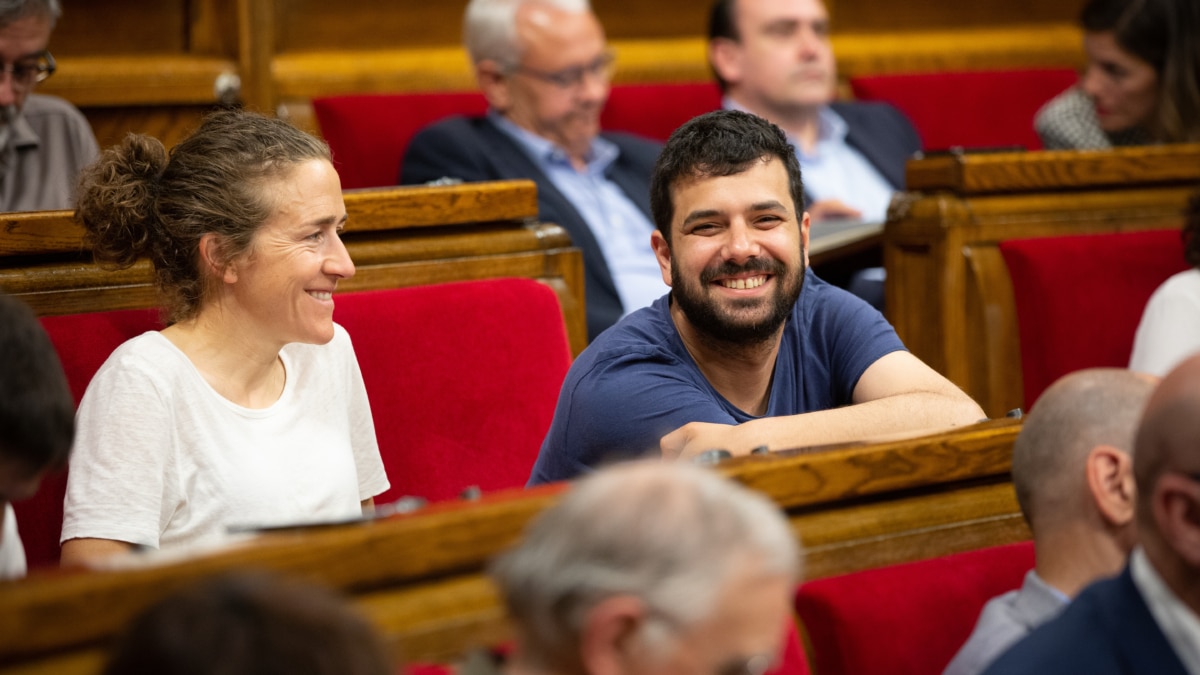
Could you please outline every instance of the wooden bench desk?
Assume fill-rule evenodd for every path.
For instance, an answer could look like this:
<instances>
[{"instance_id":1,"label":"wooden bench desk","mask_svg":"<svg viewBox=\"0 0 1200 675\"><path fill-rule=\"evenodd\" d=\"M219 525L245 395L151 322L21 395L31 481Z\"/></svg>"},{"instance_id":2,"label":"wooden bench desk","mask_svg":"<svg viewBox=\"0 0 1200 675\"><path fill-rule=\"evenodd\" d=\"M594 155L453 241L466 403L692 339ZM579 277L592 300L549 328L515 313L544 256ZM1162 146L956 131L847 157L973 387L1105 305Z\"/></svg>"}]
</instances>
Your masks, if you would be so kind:
<instances>
[{"instance_id":1,"label":"wooden bench desk","mask_svg":"<svg viewBox=\"0 0 1200 675\"><path fill-rule=\"evenodd\" d=\"M537 222L536 186L530 181L503 181L432 187L417 186L346 191L345 198L349 219L343 238L357 269L355 277L339 283L339 290L367 290L511 276L537 279L553 287L560 299L573 353L577 354L587 344L581 255L560 226ZM23 298L38 314L51 315L157 306L148 260L121 271L105 270L93 262L83 243L83 228L73 221L70 211L0 214L0 289Z\"/></svg>"},{"instance_id":2,"label":"wooden bench desk","mask_svg":"<svg viewBox=\"0 0 1200 675\"><path fill-rule=\"evenodd\" d=\"M1182 209L1200 184L1200 145L1178 145L1083 152L1066 151L939 156L908 162L907 191L894 204L884 231L884 262L888 272L885 287L887 314L902 340L913 353L960 386L993 417L1020 406L1023 401L1020 352L1011 283L997 244L1007 239L1174 228L1182 228Z\"/></svg>"},{"instance_id":3,"label":"wooden bench desk","mask_svg":"<svg viewBox=\"0 0 1200 675\"><path fill-rule=\"evenodd\" d=\"M346 591L382 632L396 655L414 661L450 661L472 647L495 644L511 637L494 591L482 573L489 559L515 542L528 521L557 498L565 486L558 483L526 491L516 490L485 495L480 501L434 505L421 512L365 523L267 534L239 548L177 563L111 572L55 571L0 585L0 669L7 673L95 674L104 657L105 644L143 607L186 583L225 570L251 567L278 571ZM923 438L872 444L863 443L790 451L729 461L720 470L773 499L786 513L805 548L805 578L814 578L1029 538L1008 479L1011 446L1020 422L1000 420Z\"/></svg>"}]
</instances>

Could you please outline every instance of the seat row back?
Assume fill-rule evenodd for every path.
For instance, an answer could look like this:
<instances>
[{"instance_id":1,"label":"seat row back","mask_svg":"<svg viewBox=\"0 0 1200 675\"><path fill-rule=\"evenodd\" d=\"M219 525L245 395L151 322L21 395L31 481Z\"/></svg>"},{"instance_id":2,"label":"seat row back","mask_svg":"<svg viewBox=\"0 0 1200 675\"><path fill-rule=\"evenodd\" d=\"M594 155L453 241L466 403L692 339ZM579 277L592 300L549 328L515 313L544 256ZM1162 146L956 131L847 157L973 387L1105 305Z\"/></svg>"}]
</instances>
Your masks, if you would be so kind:
<instances>
[{"instance_id":1,"label":"seat row back","mask_svg":"<svg viewBox=\"0 0 1200 675\"><path fill-rule=\"evenodd\" d=\"M852 78L850 84L856 99L889 102L911 118L928 150L941 150L956 146L971 148L1008 145L1037 150L1041 145L1033 129L1033 117L1041 105L1076 81L1073 69L1007 70L886 75ZM479 92L428 92L385 94L354 94L313 98L313 110L322 134L331 147L344 188L371 187L396 184L400 164L410 140L422 127L452 115L483 115L488 103ZM721 108L721 92L713 82L666 83L613 85L600 121L602 129L632 133L664 142L673 130L694 116Z\"/></svg>"}]
</instances>

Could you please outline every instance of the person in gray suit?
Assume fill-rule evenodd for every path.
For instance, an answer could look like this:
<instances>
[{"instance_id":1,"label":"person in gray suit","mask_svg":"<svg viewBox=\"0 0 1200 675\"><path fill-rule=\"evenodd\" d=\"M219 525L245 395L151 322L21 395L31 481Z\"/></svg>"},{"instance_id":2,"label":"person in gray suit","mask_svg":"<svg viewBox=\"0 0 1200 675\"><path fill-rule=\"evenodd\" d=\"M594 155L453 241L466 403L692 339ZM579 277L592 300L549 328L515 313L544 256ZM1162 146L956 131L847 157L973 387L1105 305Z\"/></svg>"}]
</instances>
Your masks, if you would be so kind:
<instances>
[{"instance_id":1,"label":"person in gray suit","mask_svg":"<svg viewBox=\"0 0 1200 675\"><path fill-rule=\"evenodd\" d=\"M1085 586L1097 579L1118 574L1136 542L1134 522L1135 491L1131 456L1139 418L1155 386L1156 378L1120 369L1089 369L1066 375L1046 390L1028 416L1013 448L1012 475L1020 507L1033 533L1037 564L1026 576L1022 588L994 598L984 607L973 633L945 670L945 675L974 675L981 672L1010 646L1059 613Z\"/></svg>"}]
</instances>

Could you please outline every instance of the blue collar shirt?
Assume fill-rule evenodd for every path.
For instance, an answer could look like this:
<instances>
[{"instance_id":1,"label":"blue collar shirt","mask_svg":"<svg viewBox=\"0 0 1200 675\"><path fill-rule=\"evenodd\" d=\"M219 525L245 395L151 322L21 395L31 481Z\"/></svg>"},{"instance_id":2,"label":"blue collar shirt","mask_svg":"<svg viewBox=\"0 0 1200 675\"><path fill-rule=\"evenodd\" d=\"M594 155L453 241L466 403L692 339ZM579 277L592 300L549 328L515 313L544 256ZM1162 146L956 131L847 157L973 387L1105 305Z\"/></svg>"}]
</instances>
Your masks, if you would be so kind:
<instances>
[{"instance_id":1,"label":"blue collar shirt","mask_svg":"<svg viewBox=\"0 0 1200 675\"><path fill-rule=\"evenodd\" d=\"M572 204L592 231L608 266L622 304L623 315L647 306L668 291L650 243L654 227L649 219L618 185L609 179L606 172L621 153L615 144L599 136L594 139L583 170L577 170L564 150L554 143L515 124L493 110L489 115L498 128L513 138L551 182Z\"/></svg>"}]
</instances>

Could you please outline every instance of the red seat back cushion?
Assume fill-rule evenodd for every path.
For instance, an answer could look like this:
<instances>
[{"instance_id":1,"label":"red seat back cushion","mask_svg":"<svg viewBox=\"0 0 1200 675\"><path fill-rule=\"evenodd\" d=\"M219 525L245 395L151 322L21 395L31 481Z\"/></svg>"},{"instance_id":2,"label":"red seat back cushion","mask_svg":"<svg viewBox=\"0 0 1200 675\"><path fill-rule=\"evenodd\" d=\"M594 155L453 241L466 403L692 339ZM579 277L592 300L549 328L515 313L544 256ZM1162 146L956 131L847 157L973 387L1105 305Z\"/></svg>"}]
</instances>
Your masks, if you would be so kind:
<instances>
[{"instance_id":1,"label":"red seat back cushion","mask_svg":"<svg viewBox=\"0 0 1200 675\"><path fill-rule=\"evenodd\" d=\"M57 351L76 404L80 401L93 376L103 363L121 343L144 332L161 328L158 311L139 309L43 317L41 321ZM66 480L66 469L46 475L38 492L30 499L13 504L30 569L57 566L59 558L59 547Z\"/></svg>"},{"instance_id":2,"label":"red seat back cushion","mask_svg":"<svg viewBox=\"0 0 1200 675\"><path fill-rule=\"evenodd\" d=\"M917 128L926 150L942 150L957 146L968 148L1017 146L1038 150L1043 146L1032 125L1038 108L1076 82L1078 73L1071 69L1033 69L1024 70L954 72L861 76L852 78L850 84L856 99L888 102L904 112Z\"/></svg>"},{"instance_id":3,"label":"red seat back cushion","mask_svg":"<svg viewBox=\"0 0 1200 675\"><path fill-rule=\"evenodd\" d=\"M314 113L323 137L329 145L344 189L396 185L402 159L411 139L421 128L453 115L482 115L488 110L486 100L479 92L427 92L328 96L313 98ZM674 129L694 116L719 108L721 96L716 86L708 82L693 83L614 85L602 116L602 127L607 130L628 132L664 141Z\"/></svg>"},{"instance_id":4,"label":"red seat back cushion","mask_svg":"<svg viewBox=\"0 0 1200 675\"><path fill-rule=\"evenodd\" d=\"M664 142L676 128L696 116L721 108L721 94L717 86L710 82L692 83L629 84L613 86L601 117L601 127L608 131L622 131Z\"/></svg>"},{"instance_id":5,"label":"red seat back cushion","mask_svg":"<svg viewBox=\"0 0 1200 675\"><path fill-rule=\"evenodd\" d=\"M435 500L453 498L469 485L488 490L524 486L550 423L570 358L563 317L554 291L531 279L499 279L335 295L335 319L347 329L354 343L370 400L381 452L392 487L376 501L383 504L409 494Z\"/></svg>"},{"instance_id":6,"label":"red seat back cushion","mask_svg":"<svg viewBox=\"0 0 1200 675\"><path fill-rule=\"evenodd\" d=\"M1151 231L1009 240L998 244L1012 280L1020 343L1025 407L1030 410L1044 389L1065 374L1089 367L1127 367L1134 336L1146 303L1154 290L1173 274L1187 269L1179 230Z\"/></svg>"},{"instance_id":7,"label":"red seat back cushion","mask_svg":"<svg viewBox=\"0 0 1200 675\"><path fill-rule=\"evenodd\" d=\"M811 643L814 670L821 675L933 675L941 672L967 639L987 599L1019 587L1034 562L1032 542L1022 542L807 582L798 588L795 605Z\"/></svg>"},{"instance_id":8,"label":"red seat back cushion","mask_svg":"<svg viewBox=\"0 0 1200 675\"><path fill-rule=\"evenodd\" d=\"M330 147L343 189L397 185L401 161L412 137L423 127L451 115L480 115L487 110L486 100L479 92L439 92L431 93L345 95L313 98L312 104L322 135Z\"/></svg>"}]
</instances>

